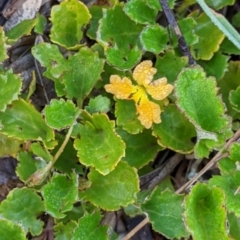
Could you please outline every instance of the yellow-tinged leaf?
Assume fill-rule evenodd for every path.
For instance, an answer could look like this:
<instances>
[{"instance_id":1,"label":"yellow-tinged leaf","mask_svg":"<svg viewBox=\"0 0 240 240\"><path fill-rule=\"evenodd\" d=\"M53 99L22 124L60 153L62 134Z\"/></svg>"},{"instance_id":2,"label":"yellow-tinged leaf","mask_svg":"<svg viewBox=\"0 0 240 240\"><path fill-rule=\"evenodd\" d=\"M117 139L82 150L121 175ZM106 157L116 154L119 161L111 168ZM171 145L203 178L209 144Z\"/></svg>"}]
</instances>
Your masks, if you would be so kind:
<instances>
[{"instance_id":1,"label":"yellow-tinged leaf","mask_svg":"<svg viewBox=\"0 0 240 240\"><path fill-rule=\"evenodd\" d=\"M110 80L110 84L105 85L105 87L106 91L113 94L119 99L129 99L129 96L137 91L135 87L134 85L133 87L131 80L126 77L125 76L122 80L118 75L111 75Z\"/></svg>"},{"instance_id":2,"label":"yellow-tinged leaf","mask_svg":"<svg viewBox=\"0 0 240 240\"><path fill-rule=\"evenodd\" d=\"M136 105L138 116L138 118L144 127L148 129L151 128L153 122L154 123L159 123L161 122L160 115L161 111L159 105L155 104L157 103L152 102L147 99L142 99L144 100L141 100L139 105Z\"/></svg>"},{"instance_id":3,"label":"yellow-tinged leaf","mask_svg":"<svg viewBox=\"0 0 240 240\"><path fill-rule=\"evenodd\" d=\"M148 60L146 61L144 61L138 65L136 67L133 72L133 77L139 85L144 85L149 84L152 80L154 75L157 71L157 69L156 68L152 68L152 62Z\"/></svg>"},{"instance_id":4,"label":"yellow-tinged leaf","mask_svg":"<svg viewBox=\"0 0 240 240\"><path fill-rule=\"evenodd\" d=\"M145 86L147 93L153 97L154 99L158 100L162 100L168 96L172 91L173 90L173 86L171 84L167 84L167 80L164 76L164 78L159 79L155 81L154 81L148 85Z\"/></svg>"}]
</instances>

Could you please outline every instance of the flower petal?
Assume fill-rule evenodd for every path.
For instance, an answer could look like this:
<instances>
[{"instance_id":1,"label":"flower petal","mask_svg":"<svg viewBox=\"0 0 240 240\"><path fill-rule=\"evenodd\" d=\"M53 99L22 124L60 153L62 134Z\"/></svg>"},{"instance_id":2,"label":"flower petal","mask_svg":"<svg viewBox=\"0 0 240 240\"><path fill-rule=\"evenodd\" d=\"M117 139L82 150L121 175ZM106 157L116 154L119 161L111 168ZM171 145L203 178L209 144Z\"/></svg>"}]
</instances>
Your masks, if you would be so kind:
<instances>
[{"instance_id":1,"label":"flower petal","mask_svg":"<svg viewBox=\"0 0 240 240\"><path fill-rule=\"evenodd\" d=\"M138 118L143 126L148 129L151 128L152 124L155 123L160 123L161 121L160 116L161 110L159 106L155 103L150 101L146 98L142 99L141 98L140 102L136 107L138 115Z\"/></svg>"},{"instance_id":2,"label":"flower petal","mask_svg":"<svg viewBox=\"0 0 240 240\"><path fill-rule=\"evenodd\" d=\"M133 77L138 84L140 85L144 85L144 86L148 84L152 81L154 75L157 71L157 69L156 68L152 68L152 61L147 60L142 62L138 65L136 67L133 72Z\"/></svg>"},{"instance_id":3,"label":"flower petal","mask_svg":"<svg viewBox=\"0 0 240 240\"><path fill-rule=\"evenodd\" d=\"M155 81L154 81L148 85L145 85L146 90L148 94L150 94L153 98L157 100L161 100L165 98L170 94L173 89L173 86L171 84L167 84L167 80L164 76L164 78L159 79Z\"/></svg>"},{"instance_id":4,"label":"flower petal","mask_svg":"<svg viewBox=\"0 0 240 240\"><path fill-rule=\"evenodd\" d=\"M105 85L105 87L106 91L113 94L119 99L129 99L129 96L137 91L135 86L133 85L132 84L131 80L126 77L125 76L122 80L118 75L111 75L110 80L110 84Z\"/></svg>"}]
</instances>

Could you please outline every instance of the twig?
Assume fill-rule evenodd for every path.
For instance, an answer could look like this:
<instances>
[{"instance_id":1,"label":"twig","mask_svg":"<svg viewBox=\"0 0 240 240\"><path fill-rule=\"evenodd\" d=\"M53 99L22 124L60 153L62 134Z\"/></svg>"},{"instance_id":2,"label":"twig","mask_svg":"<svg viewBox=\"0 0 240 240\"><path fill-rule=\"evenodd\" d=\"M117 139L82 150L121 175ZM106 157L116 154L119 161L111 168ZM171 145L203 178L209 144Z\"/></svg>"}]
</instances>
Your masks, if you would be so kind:
<instances>
[{"instance_id":1,"label":"twig","mask_svg":"<svg viewBox=\"0 0 240 240\"><path fill-rule=\"evenodd\" d=\"M181 51L183 55L188 57L188 61L189 65L196 65L196 63L192 56L184 38L179 27L172 11L170 8L168 3L167 0L160 0L160 2L163 11L169 24L173 30L176 35L178 40L178 44Z\"/></svg>"},{"instance_id":2,"label":"twig","mask_svg":"<svg viewBox=\"0 0 240 240\"><path fill-rule=\"evenodd\" d=\"M224 146L211 160L201 171L185 184L175 192L178 194L182 192L187 188L191 186L193 184L207 171L221 159L224 157L228 156L228 153L223 153L223 151L226 151L232 143L236 141L240 136L240 128L234 135Z\"/></svg>"}]
</instances>

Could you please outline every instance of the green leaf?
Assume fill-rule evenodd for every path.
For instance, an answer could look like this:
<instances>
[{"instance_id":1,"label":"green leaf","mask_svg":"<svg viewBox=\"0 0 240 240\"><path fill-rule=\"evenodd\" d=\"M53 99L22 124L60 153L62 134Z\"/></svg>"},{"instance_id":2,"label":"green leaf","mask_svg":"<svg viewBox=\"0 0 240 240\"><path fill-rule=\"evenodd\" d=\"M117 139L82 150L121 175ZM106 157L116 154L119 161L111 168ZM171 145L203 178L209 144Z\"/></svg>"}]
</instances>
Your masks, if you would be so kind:
<instances>
[{"instance_id":1,"label":"green leaf","mask_svg":"<svg viewBox=\"0 0 240 240\"><path fill-rule=\"evenodd\" d=\"M193 239L197 240L208 239L220 239L225 240L229 239L227 235L226 222L226 211L224 207L224 195L221 189L215 187L209 188L206 184L197 183L191 190L190 194L186 197L185 204L185 220L187 225L188 231L192 234Z\"/></svg>"},{"instance_id":2,"label":"green leaf","mask_svg":"<svg viewBox=\"0 0 240 240\"><path fill-rule=\"evenodd\" d=\"M219 29L209 18L205 13L198 15L198 10L197 12L193 12L190 16L194 18L197 24L194 30L196 35L198 36L198 42L191 47L191 52L195 59L210 60L215 52L218 51L220 45L224 38L224 33L222 33Z\"/></svg>"},{"instance_id":3,"label":"green leaf","mask_svg":"<svg viewBox=\"0 0 240 240\"><path fill-rule=\"evenodd\" d=\"M47 126L43 119L41 115L33 106L21 99L13 101L11 107L6 109L5 113L0 112L1 132L9 136L15 137L21 140L38 140L43 141L45 144L54 138L54 133L52 129Z\"/></svg>"},{"instance_id":4,"label":"green leaf","mask_svg":"<svg viewBox=\"0 0 240 240\"><path fill-rule=\"evenodd\" d=\"M80 47L79 43L83 36L82 28L88 23L91 17L87 7L83 3L76 0L66 0L58 5L54 5L51 9L51 16L50 20L52 21L52 25L50 37L52 42L56 43L68 49L75 49Z\"/></svg>"},{"instance_id":5,"label":"green leaf","mask_svg":"<svg viewBox=\"0 0 240 240\"><path fill-rule=\"evenodd\" d=\"M100 173L93 169L91 169L88 175L89 180L92 182L91 187L86 190L84 194L85 199L105 210L111 211L118 210L122 206L126 206L131 203L135 202L137 192L139 192L139 179L136 170L128 165L126 162L120 162L114 170L105 176L101 175Z\"/></svg>"},{"instance_id":6,"label":"green leaf","mask_svg":"<svg viewBox=\"0 0 240 240\"><path fill-rule=\"evenodd\" d=\"M46 123L52 128L59 130L69 127L75 120L78 110L75 106L73 102L69 100L67 102L63 99L55 99L51 100L50 105L49 105L44 108L44 112Z\"/></svg>"},{"instance_id":7,"label":"green leaf","mask_svg":"<svg viewBox=\"0 0 240 240\"><path fill-rule=\"evenodd\" d=\"M232 20L233 27L234 25L235 27L238 28L240 27L240 12L238 12L232 17L231 21ZM235 0L231 0L233 1Z\"/></svg>"},{"instance_id":8,"label":"green leaf","mask_svg":"<svg viewBox=\"0 0 240 240\"><path fill-rule=\"evenodd\" d=\"M240 112L240 101L239 103L240 97L240 87L239 87L234 91L235 90L230 91L229 100L232 105L232 107L235 111Z\"/></svg>"},{"instance_id":9,"label":"green leaf","mask_svg":"<svg viewBox=\"0 0 240 240\"><path fill-rule=\"evenodd\" d=\"M136 134L142 131L143 130L143 126L137 117L135 104L133 101L123 100L118 100L117 98L115 108L115 114L117 118L117 125L122 128L128 132L132 134Z\"/></svg>"},{"instance_id":10,"label":"green leaf","mask_svg":"<svg viewBox=\"0 0 240 240\"><path fill-rule=\"evenodd\" d=\"M101 112L106 113L110 111L110 103L111 105L110 99L104 96L100 95L94 98L91 98L87 107L84 108L90 113L90 114L98 112Z\"/></svg>"},{"instance_id":11,"label":"green leaf","mask_svg":"<svg viewBox=\"0 0 240 240\"><path fill-rule=\"evenodd\" d=\"M210 179L209 184L211 186L216 186L220 188L225 194L226 207L228 211L228 212L232 212L238 217L240 217L239 201L240 201L239 187L240 185L240 172L239 171L221 176L214 176Z\"/></svg>"},{"instance_id":12,"label":"green leaf","mask_svg":"<svg viewBox=\"0 0 240 240\"><path fill-rule=\"evenodd\" d=\"M47 20L45 16L38 13L37 16L37 21L36 25L34 29L34 33L35 32L38 34L43 34L45 28L47 24Z\"/></svg>"},{"instance_id":13,"label":"green leaf","mask_svg":"<svg viewBox=\"0 0 240 240\"><path fill-rule=\"evenodd\" d=\"M40 142L33 142L35 143L31 143L30 148L30 149L33 153L35 155L39 158L43 159L44 161L49 162L53 160L53 156L44 148Z\"/></svg>"},{"instance_id":14,"label":"green leaf","mask_svg":"<svg viewBox=\"0 0 240 240\"><path fill-rule=\"evenodd\" d=\"M92 16L92 18L90 24L90 25L87 31L87 36L92 39L95 40L97 36L97 32L99 25L99 20L102 18L103 14L103 10L102 6L94 5L89 8L89 11Z\"/></svg>"},{"instance_id":15,"label":"green leaf","mask_svg":"<svg viewBox=\"0 0 240 240\"><path fill-rule=\"evenodd\" d=\"M208 76L214 76L218 82L224 75L227 70L229 57L220 53L220 51L219 51L215 53L211 59L207 61L199 60L198 63L204 69Z\"/></svg>"},{"instance_id":16,"label":"green leaf","mask_svg":"<svg viewBox=\"0 0 240 240\"><path fill-rule=\"evenodd\" d=\"M101 71L102 73L104 63L102 59L99 58L97 53L86 47L81 48L78 53L70 56L66 61L61 54L56 46L48 44L43 43L33 47L32 52L35 58L45 67L47 67L47 71L43 75L55 81L55 85L57 93L60 96L66 95L69 98L76 98L81 102L90 92L100 77Z\"/></svg>"},{"instance_id":17,"label":"green leaf","mask_svg":"<svg viewBox=\"0 0 240 240\"><path fill-rule=\"evenodd\" d=\"M133 67L140 60L141 56L141 51L139 51L137 45L140 33L142 29L141 25L137 24L128 17L124 12L122 8L122 4L116 4L113 8L103 9L103 17L100 22L97 34L97 41L105 46L106 51L107 55L107 60L112 64L119 68L124 69L129 69Z\"/></svg>"},{"instance_id":18,"label":"green leaf","mask_svg":"<svg viewBox=\"0 0 240 240\"><path fill-rule=\"evenodd\" d=\"M126 145L126 150L125 157L122 158L122 160L127 162L129 165L139 169L151 161L153 161L157 154L159 150L162 150L160 146L157 143L157 139L155 138L151 135L151 131L145 129L142 133L133 135L119 128L118 127L117 132L121 137L125 143Z\"/></svg>"},{"instance_id":19,"label":"green leaf","mask_svg":"<svg viewBox=\"0 0 240 240\"><path fill-rule=\"evenodd\" d=\"M39 44L33 47L32 49L32 53L35 58L40 62L42 66L47 68L48 69L44 72L44 76L51 79L51 80L56 81L62 74L62 72L67 70L68 68L66 67L67 63L67 61L60 52L58 46L47 43L39 43Z\"/></svg>"},{"instance_id":20,"label":"green leaf","mask_svg":"<svg viewBox=\"0 0 240 240\"><path fill-rule=\"evenodd\" d=\"M193 151L194 145L191 139L196 136L196 132L194 126L189 121L182 113L177 110L176 106L172 104L169 104L161 115L162 120L161 124L154 124L153 129L153 135L157 138L160 145L165 148L169 148L177 152L184 153L189 153Z\"/></svg>"},{"instance_id":21,"label":"green leaf","mask_svg":"<svg viewBox=\"0 0 240 240\"><path fill-rule=\"evenodd\" d=\"M54 232L55 240L67 240L71 239L74 231L77 226L77 223L74 221L69 221L69 222L65 224L61 222L55 225L54 228Z\"/></svg>"},{"instance_id":22,"label":"green leaf","mask_svg":"<svg viewBox=\"0 0 240 240\"><path fill-rule=\"evenodd\" d=\"M184 67L186 67L188 62L187 57L181 57L177 56L173 50L167 50L165 54L161 57L162 56L157 56L157 60L155 66L156 70L157 68L157 72L154 76L155 79L160 79L158 78L166 77L168 81L170 84L174 83L177 78L178 75Z\"/></svg>"},{"instance_id":23,"label":"green leaf","mask_svg":"<svg viewBox=\"0 0 240 240\"><path fill-rule=\"evenodd\" d=\"M229 213L228 216L228 223L230 227L229 234L231 238L232 236L232 240L233 239L239 240L240 232L240 219L236 217L233 213Z\"/></svg>"},{"instance_id":24,"label":"green leaf","mask_svg":"<svg viewBox=\"0 0 240 240\"><path fill-rule=\"evenodd\" d=\"M93 239L104 240L108 240L107 233L107 226L98 226L100 225L100 221L102 217L100 213L96 213L92 214L87 214L80 219L71 239L74 240L80 240Z\"/></svg>"},{"instance_id":25,"label":"green leaf","mask_svg":"<svg viewBox=\"0 0 240 240\"><path fill-rule=\"evenodd\" d=\"M42 231L43 226L43 222L36 218L44 211L44 206L42 201L40 197L34 190L23 187L25 188L20 188L22 189L16 188L12 190L4 201L0 205L0 216L1 216L15 223L19 223L24 228L26 232L30 231L33 236L39 235Z\"/></svg>"},{"instance_id":26,"label":"green leaf","mask_svg":"<svg viewBox=\"0 0 240 240\"><path fill-rule=\"evenodd\" d=\"M8 41L9 43L13 43L17 41L20 38L25 35L30 35L33 28L36 24L37 23L37 19L28 19L21 21L21 22L6 33L7 38L8 36Z\"/></svg>"},{"instance_id":27,"label":"green leaf","mask_svg":"<svg viewBox=\"0 0 240 240\"><path fill-rule=\"evenodd\" d=\"M207 4L211 7L217 10L229 5L233 5L235 1L233 0L216 0L218 1L214 0L205 0L206 5Z\"/></svg>"},{"instance_id":28,"label":"green leaf","mask_svg":"<svg viewBox=\"0 0 240 240\"><path fill-rule=\"evenodd\" d=\"M133 49L131 49L126 53L120 49L115 45L114 47L110 48L107 49L106 53L107 61L114 66L115 66L119 69L123 70L127 70L132 68L140 61L142 53L141 52L136 45Z\"/></svg>"},{"instance_id":29,"label":"green leaf","mask_svg":"<svg viewBox=\"0 0 240 240\"><path fill-rule=\"evenodd\" d=\"M167 48L167 44L169 40L168 37L166 29L157 24L153 25L149 25L145 27L141 33L140 37L140 41L142 45L144 50L151 52L155 54L158 54L162 52Z\"/></svg>"},{"instance_id":30,"label":"green leaf","mask_svg":"<svg viewBox=\"0 0 240 240\"><path fill-rule=\"evenodd\" d=\"M81 163L87 166L92 166L98 171L102 174L105 175L112 171L116 166L125 153L125 145L119 136L115 133L114 128L114 122L109 120L106 114L96 114L90 115L86 112L83 112L83 117L85 117L86 123L80 126L80 139L76 139L74 145L78 152L78 156Z\"/></svg>"},{"instance_id":31,"label":"green leaf","mask_svg":"<svg viewBox=\"0 0 240 240\"><path fill-rule=\"evenodd\" d=\"M231 42L239 49L240 49L240 36L239 34L226 19L224 16L214 11L208 7L204 0L196 0L203 10L208 16L214 24L218 27L220 31L222 31Z\"/></svg>"},{"instance_id":32,"label":"green leaf","mask_svg":"<svg viewBox=\"0 0 240 240\"><path fill-rule=\"evenodd\" d=\"M217 96L217 91L215 79L210 77L206 79L205 73L201 67L197 66L193 68L187 68L182 71L179 75L175 85L175 89L178 107L194 125L197 131L198 141L201 141L201 139L207 139L224 142L228 136L228 126L230 125L230 121L224 113L225 109L224 105L219 96ZM209 150L214 146L209 146Z\"/></svg>"},{"instance_id":33,"label":"green leaf","mask_svg":"<svg viewBox=\"0 0 240 240\"><path fill-rule=\"evenodd\" d=\"M7 39L5 35L5 33L2 27L0 27L0 62L1 62L8 58L7 52L7 48L6 39Z\"/></svg>"},{"instance_id":34,"label":"green leaf","mask_svg":"<svg viewBox=\"0 0 240 240\"><path fill-rule=\"evenodd\" d=\"M228 38L225 38L221 44L220 47L220 52L224 53L229 54L239 55L240 53L240 49L235 46Z\"/></svg>"},{"instance_id":35,"label":"green leaf","mask_svg":"<svg viewBox=\"0 0 240 240\"><path fill-rule=\"evenodd\" d=\"M11 240L25 240L27 239L25 235L23 227L19 224L13 223L12 221L5 219L0 219L0 227L1 225L0 232L1 240L9 240L9 237L11 237Z\"/></svg>"},{"instance_id":36,"label":"green leaf","mask_svg":"<svg viewBox=\"0 0 240 240\"><path fill-rule=\"evenodd\" d=\"M240 117L240 114L234 110L232 105L229 100L229 97L231 90L236 90L240 84L240 62L236 61L230 61L229 63L228 70L225 74L224 77L217 82L218 86L219 87L220 87L219 91L226 106L228 111L228 114L235 119Z\"/></svg>"},{"instance_id":37,"label":"green leaf","mask_svg":"<svg viewBox=\"0 0 240 240\"><path fill-rule=\"evenodd\" d=\"M156 187L153 192L147 201L141 205L142 211L146 212L151 223L155 231L160 233L170 239L176 238L179 239L182 237L188 237L189 234L187 233L182 219L183 209L182 204L183 200L183 196L174 193L168 190L162 192L160 188Z\"/></svg>"},{"instance_id":38,"label":"green leaf","mask_svg":"<svg viewBox=\"0 0 240 240\"><path fill-rule=\"evenodd\" d=\"M78 179L77 174L73 173L72 173L70 177L68 177L64 175L57 174L52 177L51 182L45 185L42 189L42 194L44 199L46 210L47 214L48 213L55 218L62 218L66 216L64 213L71 210L73 208L73 204L77 201L78 195Z\"/></svg>"},{"instance_id":39,"label":"green leaf","mask_svg":"<svg viewBox=\"0 0 240 240\"><path fill-rule=\"evenodd\" d=\"M70 139L64 149L64 150L59 157L57 161L54 165L55 168L60 171L69 174L73 172L74 169L78 174L83 174L83 166L81 165L79 165L79 161L77 156L77 152L75 148L73 146L73 141ZM58 146L54 149L53 148L52 154L55 155L59 149L59 146L61 146L65 138L65 136L61 134L56 134L56 138L58 142Z\"/></svg>"},{"instance_id":40,"label":"green leaf","mask_svg":"<svg viewBox=\"0 0 240 240\"><path fill-rule=\"evenodd\" d=\"M13 74L12 69L11 69L6 72L0 74L0 86L1 84L0 93L0 111L5 111L8 104L9 104L14 100L18 99L18 95L20 94L22 85L22 81L18 75Z\"/></svg>"},{"instance_id":41,"label":"green leaf","mask_svg":"<svg viewBox=\"0 0 240 240\"><path fill-rule=\"evenodd\" d=\"M15 157L18 152L20 151L21 147L21 145L23 142L17 139L6 136L0 133L0 147L1 145L0 152L0 157L6 156L6 155Z\"/></svg>"},{"instance_id":42,"label":"green leaf","mask_svg":"<svg viewBox=\"0 0 240 240\"><path fill-rule=\"evenodd\" d=\"M31 153L24 151L25 152L20 152L17 158L19 162L16 169L16 173L19 178L24 182L26 182L27 179L38 170L39 170L45 167L46 166L46 162L43 159L39 158L34 158Z\"/></svg>"},{"instance_id":43,"label":"green leaf","mask_svg":"<svg viewBox=\"0 0 240 240\"><path fill-rule=\"evenodd\" d=\"M63 81L66 90L66 94L68 98L76 98L80 100L84 99L90 92L96 83L100 79L100 75L103 69L104 64L103 60L99 58L97 53L93 52L90 48L84 47L79 50L79 52L69 57L68 62L68 71L63 72Z\"/></svg>"},{"instance_id":44,"label":"green leaf","mask_svg":"<svg viewBox=\"0 0 240 240\"><path fill-rule=\"evenodd\" d=\"M134 21L137 23L144 24L155 24L155 19L157 15L158 11L156 9L149 7L148 2L147 0L129 0L124 6L124 10L127 15Z\"/></svg>"},{"instance_id":45,"label":"green leaf","mask_svg":"<svg viewBox=\"0 0 240 240\"><path fill-rule=\"evenodd\" d=\"M236 171L239 171L239 167L240 161L239 162L240 156L240 143L236 142L232 144L229 151L230 153L230 154L227 158L221 159L218 163L219 169L220 167L221 173L222 175L232 173Z\"/></svg>"},{"instance_id":46,"label":"green leaf","mask_svg":"<svg viewBox=\"0 0 240 240\"><path fill-rule=\"evenodd\" d=\"M198 42L198 37L195 33L195 30L194 30L197 24L193 17L188 17L186 18L180 19L178 22L179 27L188 46L192 45ZM176 48L178 45L178 40L176 35L173 31L173 30L169 33L171 33L171 37L172 45Z\"/></svg>"}]
</instances>

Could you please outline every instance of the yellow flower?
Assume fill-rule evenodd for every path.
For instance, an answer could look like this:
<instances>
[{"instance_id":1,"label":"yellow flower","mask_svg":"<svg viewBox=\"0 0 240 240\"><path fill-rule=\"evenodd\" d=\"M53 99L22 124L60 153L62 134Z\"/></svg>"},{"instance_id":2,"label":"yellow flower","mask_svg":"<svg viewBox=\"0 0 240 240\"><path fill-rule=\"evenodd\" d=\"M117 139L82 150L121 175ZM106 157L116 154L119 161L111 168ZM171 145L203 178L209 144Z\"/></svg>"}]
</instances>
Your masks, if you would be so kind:
<instances>
[{"instance_id":1,"label":"yellow flower","mask_svg":"<svg viewBox=\"0 0 240 240\"><path fill-rule=\"evenodd\" d=\"M110 80L110 84L105 85L106 91L115 95L119 99L123 99L132 100L135 102L138 118L143 126L147 128L151 127L153 123L160 123L161 121L160 117L161 111L160 106L154 102L149 100L148 93L154 100L162 100L166 98L171 92L173 88L172 84L167 84L167 80L165 77L154 81L152 81L154 75L157 71L157 69L152 67L152 61L144 61L135 67L133 73L133 77L138 85L133 85L131 80L125 76L122 80L118 75L111 75Z\"/></svg>"}]
</instances>

